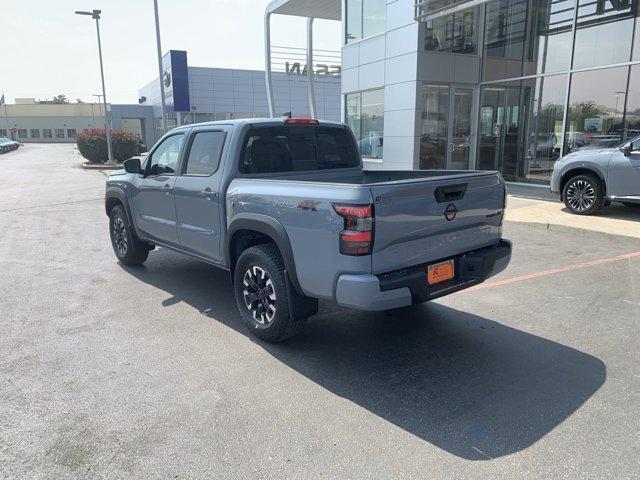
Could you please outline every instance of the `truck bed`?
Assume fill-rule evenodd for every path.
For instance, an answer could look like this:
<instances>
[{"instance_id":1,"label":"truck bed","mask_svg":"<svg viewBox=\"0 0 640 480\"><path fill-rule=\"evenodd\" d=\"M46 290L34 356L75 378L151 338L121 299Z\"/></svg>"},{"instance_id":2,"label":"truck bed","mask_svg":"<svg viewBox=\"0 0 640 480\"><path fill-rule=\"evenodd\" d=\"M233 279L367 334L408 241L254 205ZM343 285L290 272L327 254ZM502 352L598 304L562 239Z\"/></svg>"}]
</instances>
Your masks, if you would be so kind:
<instances>
[{"instance_id":1,"label":"truck bed","mask_svg":"<svg viewBox=\"0 0 640 480\"><path fill-rule=\"evenodd\" d=\"M499 172L491 171L451 170L369 170L343 171L334 171L293 174L289 173L285 174L263 175L252 177L267 180L313 182L352 185L370 186L391 183L410 183L436 179L441 180L488 175L495 175Z\"/></svg>"},{"instance_id":2,"label":"truck bed","mask_svg":"<svg viewBox=\"0 0 640 480\"><path fill-rule=\"evenodd\" d=\"M326 172L275 174L237 178L231 186L243 185L242 191L253 193L259 203L266 213L277 207L279 218L291 219L291 223L284 225L291 236L303 230L305 239L309 239L309 231L298 223L303 217L306 221L319 220L312 230L326 229L326 216L305 215L299 211L294 215L288 207L302 205L313 205L314 211L323 212L330 218L337 219L337 215L332 211L331 204L372 204L375 212L375 233L368 271L377 274L449 258L472 250L497 244L501 237L501 225L504 212L505 192L504 182L497 171L461 171L429 170L409 171L351 170L343 169ZM314 263L322 256L318 245L314 244L313 248L297 256L311 258ZM331 228L339 231L343 219ZM336 260L327 258L324 262L328 265L334 264ZM356 265L351 264L344 267L356 271ZM308 241L301 238L301 245Z\"/></svg>"}]
</instances>

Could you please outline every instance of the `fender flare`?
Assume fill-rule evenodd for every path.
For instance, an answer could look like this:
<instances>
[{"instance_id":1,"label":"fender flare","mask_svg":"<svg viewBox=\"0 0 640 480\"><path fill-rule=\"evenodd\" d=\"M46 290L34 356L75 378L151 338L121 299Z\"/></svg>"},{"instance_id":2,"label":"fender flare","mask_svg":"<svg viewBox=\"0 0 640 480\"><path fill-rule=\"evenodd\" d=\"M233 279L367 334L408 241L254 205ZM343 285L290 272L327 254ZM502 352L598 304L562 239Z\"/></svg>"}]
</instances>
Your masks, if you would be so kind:
<instances>
[{"instance_id":1,"label":"fender flare","mask_svg":"<svg viewBox=\"0 0 640 480\"><path fill-rule=\"evenodd\" d=\"M116 198L124 207L130 224L132 224L132 217L128 201L124 192L120 189L116 187L107 187L105 195L105 212L109 217L110 213L109 204L111 199Z\"/></svg>"},{"instance_id":2,"label":"fender flare","mask_svg":"<svg viewBox=\"0 0 640 480\"><path fill-rule=\"evenodd\" d=\"M294 257L289 238L283 225L277 220L267 215L254 213L241 213L234 216L227 230L225 251L226 257L226 262L229 267L229 270L233 271L234 266L232 262L231 240L236 232L243 230L250 230L258 232L268 236L273 239L281 252L288 276L296 292L301 296L305 296L298 280Z\"/></svg>"},{"instance_id":3,"label":"fender flare","mask_svg":"<svg viewBox=\"0 0 640 480\"><path fill-rule=\"evenodd\" d=\"M560 194L562 198L562 191L565 184L573 175L576 171L586 171L594 175L599 178L602 183L603 189L603 193L606 200L607 185L607 181L603 172L597 167L588 163L583 163L582 162L571 166L565 171L561 172L560 185Z\"/></svg>"},{"instance_id":4,"label":"fender flare","mask_svg":"<svg viewBox=\"0 0 640 480\"><path fill-rule=\"evenodd\" d=\"M133 228L133 234L139 238L141 238L134 220L126 194L119 188L112 186L107 187L105 195L105 212L109 217L109 201L114 198L118 200L124 207L129 223Z\"/></svg>"}]
</instances>

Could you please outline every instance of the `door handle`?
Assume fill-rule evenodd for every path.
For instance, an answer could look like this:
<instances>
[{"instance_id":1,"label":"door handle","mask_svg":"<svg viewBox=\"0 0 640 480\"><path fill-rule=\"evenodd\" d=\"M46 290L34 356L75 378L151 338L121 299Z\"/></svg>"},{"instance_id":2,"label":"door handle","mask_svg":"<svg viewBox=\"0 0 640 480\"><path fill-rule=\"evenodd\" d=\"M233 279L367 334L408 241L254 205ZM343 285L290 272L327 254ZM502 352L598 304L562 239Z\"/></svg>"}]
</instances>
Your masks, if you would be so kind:
<instances>
[{"instance_id":1,"label":"door handle","mask_svg":"<svg viewBox=\"0 0 640 480\"><path fill-rule=\"evenodd\" d=\"M201 191L201 195L210 200L213 198L217 197L218 193L219 192L214 192L210 187L206 187L205 189Z\"/></svg>"},{"instance_id":2,"label":"door handle","mask_svg":"<svg viewBox=\"0 0 640 480\"><path fill-rule=\"evenodd\" d=\"M170 193L173 189L170 184L165 184L162 188L162 189L168 196Z\"/></svg>"}]
</instances>

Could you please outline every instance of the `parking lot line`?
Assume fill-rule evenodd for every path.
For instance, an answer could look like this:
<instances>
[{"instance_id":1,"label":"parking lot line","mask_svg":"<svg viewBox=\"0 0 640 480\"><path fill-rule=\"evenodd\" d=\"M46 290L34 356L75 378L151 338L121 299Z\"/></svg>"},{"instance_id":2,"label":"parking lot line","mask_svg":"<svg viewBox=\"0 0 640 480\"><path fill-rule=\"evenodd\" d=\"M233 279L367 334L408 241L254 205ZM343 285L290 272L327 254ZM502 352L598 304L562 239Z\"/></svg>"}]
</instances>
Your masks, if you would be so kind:
<instances>
[{"instance_id":1,"label":"parking lot line","mask_svg":"<svg viewBox=\"0 0 640 480\"><path fill-rule=\"evenodd\" d=\"M507 279L487 282L472 287L463 291L469 291L478 290L508 285L532 279L556 274L574 270L596 266L633 258L640 257L640 251L617 256L604 258L582 263L570 265L553 269L537 272Z\"/></svg>"}]
</instances>

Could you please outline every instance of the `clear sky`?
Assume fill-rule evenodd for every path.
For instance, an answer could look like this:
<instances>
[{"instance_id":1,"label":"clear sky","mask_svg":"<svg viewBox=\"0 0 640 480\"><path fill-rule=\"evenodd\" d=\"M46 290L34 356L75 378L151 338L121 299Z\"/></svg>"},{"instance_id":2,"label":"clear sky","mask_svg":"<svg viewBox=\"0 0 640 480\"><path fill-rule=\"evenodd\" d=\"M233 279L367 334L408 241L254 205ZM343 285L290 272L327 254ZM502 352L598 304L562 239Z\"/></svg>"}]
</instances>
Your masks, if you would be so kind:
<instances>
[{"instance_id":1,"label":"clear sky","mask_svg":"<svg viewBox=\"0 0 640 480\"><path fill-rule=\"evenodd\" d=\"M2 24L0 28L0 94L4 91L7 102L12 103L16 97L50 98L62 93L74 102L77 97L87 102L94 99L93 94L101 93L95 24L91 18L73 14L75 10L101 9L103 13L100 21L108 101L114 103L137 103L137 90L157 76L157 67L153 7L153 0L2 0ZM264 36L263 27L264 9L270 0L159 0L160 20L163 52L173 49L187 51L189 66L223 67L257 69L264 69ZM272 45L304 47L306 23L304 18L272 16ZM316 21L315 48L340 50L340 22Z\"/></svg>"}]
</instances>

